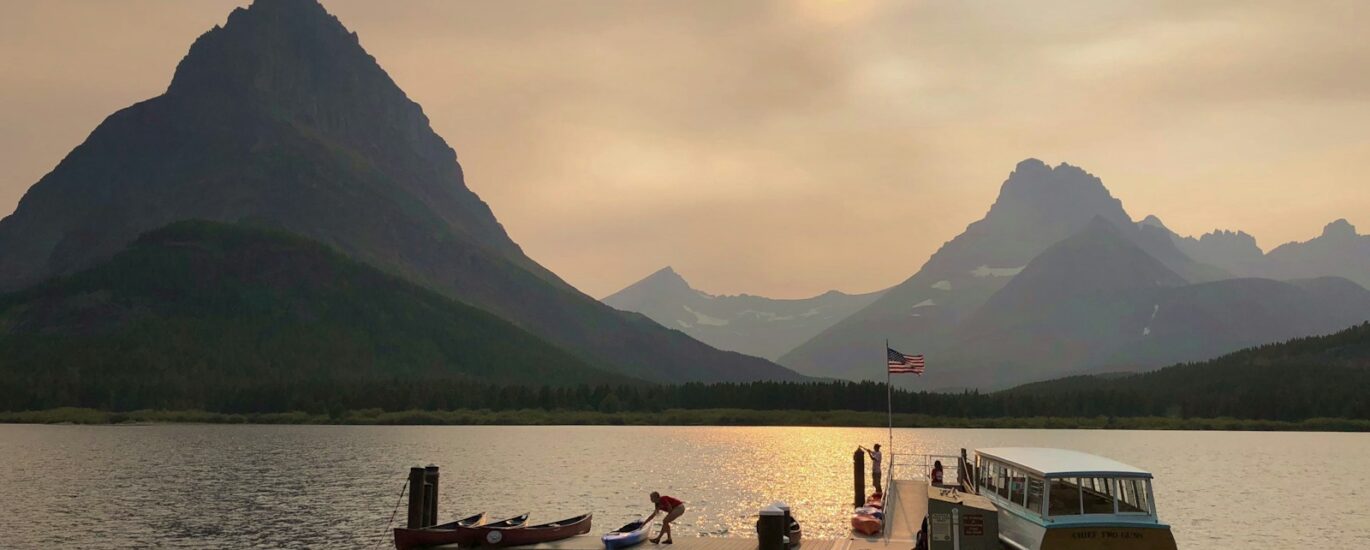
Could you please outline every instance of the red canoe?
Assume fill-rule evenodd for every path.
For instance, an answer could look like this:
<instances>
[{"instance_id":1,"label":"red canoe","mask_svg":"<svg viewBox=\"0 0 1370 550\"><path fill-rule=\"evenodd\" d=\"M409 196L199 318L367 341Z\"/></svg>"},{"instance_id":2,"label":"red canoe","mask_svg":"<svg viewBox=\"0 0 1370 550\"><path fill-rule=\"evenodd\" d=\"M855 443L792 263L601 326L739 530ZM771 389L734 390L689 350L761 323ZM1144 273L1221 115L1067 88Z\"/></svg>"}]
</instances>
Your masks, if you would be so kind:
<instances>
[{"instance_id":1,"label":"red canoe","mask_svg":"<svg viewBox=\"0 0 1370 550\"><path fill-rule=\"evenodd\" d=\"M525 514L490 524L483 524L484 513L446 524L420 529L398 528L394 530L395 543L397 550L407 550L432 546L456 544L464 546L478 545L489 530L496 529L518 528L525 524L529 515Z\"/></svg>"},{"instance_id":2,"label":"red canoe","mask_svg":"<svg viewBox=\"0 0 1370 550\"><path fill-rule=\"evenodd\" d=\"M502 547L535 544L559 540L589 533L591 529L592 514L586 514L555 522L525 527L515 527L490 529L479 543L483 545Z\"/></svg>"}]
</instances>

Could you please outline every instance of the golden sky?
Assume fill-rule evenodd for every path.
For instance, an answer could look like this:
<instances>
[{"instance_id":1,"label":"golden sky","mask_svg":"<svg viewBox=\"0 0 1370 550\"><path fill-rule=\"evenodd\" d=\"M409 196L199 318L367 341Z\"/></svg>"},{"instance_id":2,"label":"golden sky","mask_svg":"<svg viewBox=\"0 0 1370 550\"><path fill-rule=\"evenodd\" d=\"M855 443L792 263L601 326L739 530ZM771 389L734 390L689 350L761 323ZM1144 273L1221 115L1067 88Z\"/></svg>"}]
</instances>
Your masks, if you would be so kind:
<instances>
[{"instance_id":1,"label":"golden sky","mask_svg":"<svg viewBox=\"0 0 1370 550\"><path fill-rule=\"evenodd\" d=\"M324 0L456 148L470 187L484 199L528 254L592 296L604 296L668 264L705 292L801 297L832 289L861 293L894 285L915 272L935 249L984 214L1014 163L1027 157L1079 165L1099 176L1136 219L1154 213L1182 235L1222 228L1246 230L1265 248L1318 235L1324 223L1343 216L1370 233L1370 31L1370 2L1221 1L1135 2L969 1L965 2L749 1L419 1ZM10 213L23 193L110 113L162 92L191 42L245 2L229 0L6 0L0 20L0 213Z\"/></svg>"}]
</instances>

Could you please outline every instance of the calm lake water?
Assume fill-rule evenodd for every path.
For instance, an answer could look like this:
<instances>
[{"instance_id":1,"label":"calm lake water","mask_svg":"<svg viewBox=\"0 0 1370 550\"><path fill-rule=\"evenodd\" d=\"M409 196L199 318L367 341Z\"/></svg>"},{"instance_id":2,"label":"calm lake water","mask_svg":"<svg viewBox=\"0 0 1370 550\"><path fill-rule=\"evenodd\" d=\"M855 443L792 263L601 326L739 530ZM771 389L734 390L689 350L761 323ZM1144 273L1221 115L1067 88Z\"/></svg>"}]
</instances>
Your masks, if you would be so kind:
<instances>
[{"instance_id":1,"label":"calm lake water","mask_svg":"<svg viewBox=\"0 0 1370 550\"><path fill-rule=\"evenodd\" d=\"M595 532L607 531L651 510L645 494L656 489L688 502L677 532L683 535L752 536L753 513L774 499L790 502L810 537L835 538L845 534L851 487L851 455L856 445L885 441L886 430L827 428L227 426L181 425L83 427L0 425L0 547L358 548L392 544L384 531L410 465L434 463L442 467L441 518L486 511L498 517L531 511L535 522L551 521L589 511L595 512ZM898 452L954 454L962 447L1029 445L1073 448L1104 455L1153 471L1160 515L1172 524L1181 548L1350 548L1370 545L1370 434L907 429L895 431Z\"/></svg>"}]
</instances>

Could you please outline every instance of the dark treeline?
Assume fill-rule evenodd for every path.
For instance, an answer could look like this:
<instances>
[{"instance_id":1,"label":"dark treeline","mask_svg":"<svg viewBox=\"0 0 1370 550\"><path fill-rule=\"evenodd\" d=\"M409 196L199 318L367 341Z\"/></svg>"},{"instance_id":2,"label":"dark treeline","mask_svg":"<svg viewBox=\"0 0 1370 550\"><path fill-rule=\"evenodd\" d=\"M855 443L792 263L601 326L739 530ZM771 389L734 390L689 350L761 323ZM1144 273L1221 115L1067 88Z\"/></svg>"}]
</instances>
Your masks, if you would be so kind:
<instances>
[{"instance_id":1,"label":"dark treeline","mask_svg":"<svg viewBox=\"0 0 1370 550\"><path fill-rule=\"evenodd\" d=\"M0 380L0 410L16 411L76 407L113 411L149 409L200 410L232 414L300 411L337 417L350 410L481 410L502 411L540 409L549 411L654 412L675 409L723 409L884 412L886 392L882 382L826 382L804 383L760 382L735 384L524 386L493 385L447 380L338 381L334 380L221 384L178 388L142 383L123 386L72 380L42 388L13 386L17 379ZM936 393L895 390L893 407L897 413L966 418L1047 417L1227 417L1247 419L1292 421L1326 417L1370 419L1364 398L1324 399L1322 391L1309 387L1276 383L1263 389L1240 388L1218 393L1157 391L1152 387L1084 387L1030 391Z\"/></svg>"},{"instance_id":2,"label":"dark treeline","mask_svg":"<svg viewBox=\"0 0 1370 550\"><path fill-rule=\"evenodd\" d=\"M713 409L884 412L886 404L884 383L835 381L656 385L646 384L512 385L477 382L470 377L446 378L429 376L353 377L231 373L218 369L163 369L154 377L140 369L6 369L0 359L0 411L30 411L72 406L106 411L161 410L198 410L231 414L299 411L336 417L350 410L377 409L384 411L434 410L653 412L677 409ZM1245 350L1202 363L1188 364L1127 376L1065 378L993 393L938 393L895 390L893 406L895 413L962 418L1052 417L1120 417L1229 418L1294 422L1314 418L1370 419L1370 324L1363 324L1333 335L1300 339Z\"/></svg>"}]
</instances>

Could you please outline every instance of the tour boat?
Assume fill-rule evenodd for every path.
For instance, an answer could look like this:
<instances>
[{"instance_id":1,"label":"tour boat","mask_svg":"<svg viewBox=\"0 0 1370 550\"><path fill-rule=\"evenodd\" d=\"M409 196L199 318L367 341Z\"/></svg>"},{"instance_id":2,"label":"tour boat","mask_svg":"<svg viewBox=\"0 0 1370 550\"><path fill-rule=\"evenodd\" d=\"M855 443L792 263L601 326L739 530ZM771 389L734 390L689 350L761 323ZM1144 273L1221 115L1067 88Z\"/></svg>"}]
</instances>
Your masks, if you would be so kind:
<instances>
[{"instance_id":1,"label":"tour boat","mask_svg":"<svg viewBox=\"0 0 1370 550\"><path fill-rule=\"evenodd\" d=\"M479 544L484 545L501 547L543 543L569 538L573 536L589 533L591 529L592 514L586 514L554 522L531 526L521 526L491 529L486 532Z\"/></svg>"},{"instance_id":2,"label":"tour boat","mask_svg":"<svg viewBox=\"0 0 1370 550\"><path fill-rule=\"evenodd\" d=\"M1104 548L1112 550L1176 550L1176 544L1169 526L1158 519L1153 494L1151 473L1110 459L1072 450L1020 447L976 449L975 490L998 507L999 538L1006 546L1021 550L1056 550L1080 548Z\"/></svg>"},{"instance_id":3,"label":"tour boat","mask_svg":"<svg viewBox=\"0 0 1370 550\"><path fill-rule=\"evenodd\" d=\"M456 544L464 546L478 545L489 530L520 527L526 523L529 513L492 523L483 523L484 513L473 516L449 523L425 528L398 528L394 530L395 543L397 550L407 550L432 546Z\"/></svg>"},{"instance_id":4,"label":"tour boat","mask_svg":"<svg viewBox=\"0 0 1370 550\"><path fill-rule=\"evenodd\" d=\"M615 550L630 547L641 543L646 540L649 528L649 524L639 517L637 520L621 527L614 531L604 535L602 538L606 550Z\"/></svg>"}]
</instances>

